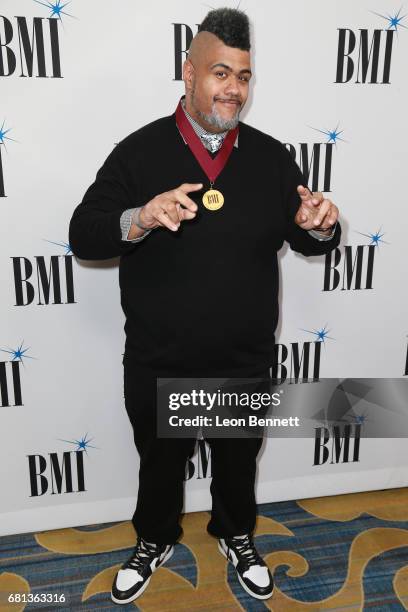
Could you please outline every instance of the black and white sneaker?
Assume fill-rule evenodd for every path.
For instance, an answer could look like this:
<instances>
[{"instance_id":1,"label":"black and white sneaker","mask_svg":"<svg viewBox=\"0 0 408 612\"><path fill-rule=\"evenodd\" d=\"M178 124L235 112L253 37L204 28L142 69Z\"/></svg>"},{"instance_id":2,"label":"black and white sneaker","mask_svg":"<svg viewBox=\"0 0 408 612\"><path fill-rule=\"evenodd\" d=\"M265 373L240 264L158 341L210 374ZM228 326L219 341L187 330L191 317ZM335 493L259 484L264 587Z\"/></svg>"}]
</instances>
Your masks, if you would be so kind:
<instances>
[{"instance_id":1,"label":"black and white sneaker","mask_svg":"<svg viewBox=\"0 0 408 612\"><path fill-rule=\"evenodd\" d=\"M258 599L267 599L272 596L274 585L272 576L266 564L259 555L255 547L251 536L248 534L241 536L236 536L231 538L219 539L218 547L220 551L235 567L239 581L247 593Z\"/></svg>"},{"instance_id":2,"label":"black and white sneaker","mask_svg":"<svg viewBox=\"0 0 408 612\"><path fill-rule=\"evenodd\" d=\"M173 545L161 545L147 542L139 537L132 556L122 565L122 567L116 574L112 587L111 596L112 601L118 604L126 604L132 601L141 595L147 587L154 571L168 560L173 553L174 548Z\"/></svg>"}]
</instances>

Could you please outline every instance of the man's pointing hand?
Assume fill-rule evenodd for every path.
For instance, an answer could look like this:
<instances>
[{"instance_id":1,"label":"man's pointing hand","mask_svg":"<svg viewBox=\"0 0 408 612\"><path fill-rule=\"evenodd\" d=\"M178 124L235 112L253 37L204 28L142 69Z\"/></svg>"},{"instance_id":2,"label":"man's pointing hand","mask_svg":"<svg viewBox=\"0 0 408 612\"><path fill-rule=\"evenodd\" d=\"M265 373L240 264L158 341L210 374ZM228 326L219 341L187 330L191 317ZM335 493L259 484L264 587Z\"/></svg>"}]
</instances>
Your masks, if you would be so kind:
<instances>
[{"instance_id":1,"label":"man's pointing hand","mask_svg":"<svg viewBox=\"0 0 408 612\"><path fill-rule=\"evenodd\" d=\"M294 220L301 228L306 230L331 231L333 226L338 221L339 211L330 199L325 199L322 193L318 192L311 193L306 187L299 185L297 191L301 199L301 203Z\"/></svg>"},{"instance_id":2,"label":"man's pointing hand","mask_svg":"<svg viewBox=\"0 0 408 612\"><path fill-rule=\"evenodd\" d=\"M194 219L198 208L194 201L187 196L188 193L201 190L203 186L202 184L192 184L184 183L177 188L167 192L157 195L145 205L141 208L139 219L141 224L148 229L152 229L160 226L165 227L173 231L177 231L182 221Z\"/></svg>"}]
</instances>

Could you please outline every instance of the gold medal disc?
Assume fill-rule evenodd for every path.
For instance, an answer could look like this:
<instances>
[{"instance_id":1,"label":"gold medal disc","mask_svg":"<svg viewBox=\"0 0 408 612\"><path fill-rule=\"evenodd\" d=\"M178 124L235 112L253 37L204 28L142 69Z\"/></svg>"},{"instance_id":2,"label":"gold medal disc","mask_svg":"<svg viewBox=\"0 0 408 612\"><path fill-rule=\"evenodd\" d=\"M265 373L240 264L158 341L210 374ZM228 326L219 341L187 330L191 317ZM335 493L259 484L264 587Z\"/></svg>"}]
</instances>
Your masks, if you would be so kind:
<instances>
[{"instance_id":1,"label":"gold medal disc","mask_svg":"<svg viewBox=\"0 0 408 612\"><path fill-rule=\"evenodd\" d=\"M217 190L211 189L203 193L202 201L205 207L210 210L213 211L220 209L224 203L224 198L221 192Z\"/></svg>"}]
</instances>

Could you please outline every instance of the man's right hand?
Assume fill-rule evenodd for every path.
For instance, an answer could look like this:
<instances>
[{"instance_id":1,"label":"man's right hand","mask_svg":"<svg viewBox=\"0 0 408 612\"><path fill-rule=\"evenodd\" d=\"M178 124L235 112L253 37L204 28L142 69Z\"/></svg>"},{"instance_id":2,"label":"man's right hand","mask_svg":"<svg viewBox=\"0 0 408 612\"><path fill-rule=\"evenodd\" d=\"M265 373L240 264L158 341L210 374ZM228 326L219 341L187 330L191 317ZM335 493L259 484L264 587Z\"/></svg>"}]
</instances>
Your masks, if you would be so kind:
<instances>
[{"instance_id":1,"label":"man's right hand","mask_svg":"<svg viewBox=\"0 0 408 612\"><path fill-rule=\"evenodd\" d=\"M177 231L182 221L194 219L198 208L193 200L189 198L187 194L191 192L198 191L203 188L203 184L191 184L185 183L173 190L157 195L145 205L141 209L139 217L140 223L149 230L160 226L165 227L173 231Z\"/></svg>"}]
</instances>

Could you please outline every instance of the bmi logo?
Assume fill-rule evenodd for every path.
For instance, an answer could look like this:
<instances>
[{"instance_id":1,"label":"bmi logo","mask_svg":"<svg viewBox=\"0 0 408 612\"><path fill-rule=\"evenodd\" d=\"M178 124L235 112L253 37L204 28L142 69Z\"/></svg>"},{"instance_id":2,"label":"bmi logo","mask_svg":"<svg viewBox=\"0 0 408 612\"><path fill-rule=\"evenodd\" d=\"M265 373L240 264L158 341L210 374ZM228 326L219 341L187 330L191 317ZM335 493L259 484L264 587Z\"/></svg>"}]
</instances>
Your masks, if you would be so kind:
<instances>
[{"instance_id":1,"label":"bmi logo","mask_svg":"<svg viewBox=\"0 0 408 612\"><path fill-rule=\"evenodd\" d=\"M339 129L339 123L335 129L324 129L312 128L312 129L325 135L327 139L325 142L316 142L312 143L302 142L297 147L293 144L289 143L285 143L286 147L294 160L298 163L306 182L310 187L312 191L331 192L332 169L333 159L333 148L337 146L337 142L344 139L340 136L344 131Z\"/></svg>"},{"instance_id":2,"label":"bmi logo","mask_svg":"<svg viewBox=\"0 0 408 612\"><path fill-rule=\"evenodd\" d=\"M76 303L74 294L73 259L71 248L69 244L46 241L64 248L66 252L62 255L36 256L30 259L26 257L12 257L13 276L15 291L15 306L29 306L36 300L36 305L63 304L69 304Z\"/></svg>"},{"instance_id":3,"label":"bmi logo","mask_svg":"<svg viewBox=\"0 0 408 612\"><path fill-rule=\"evenodd\" d=\"M1 407L19 406L23 405L20 363L24 365L24 359L37 359L30 355L26 354L30 347L24 348L24 339L16 350L9 347L0 349L1 352L8 353L11 357L11 361L0 361L0 393Z\"/></svg>"},{"instance_id":4,"label":"bmi logo","mask_svg":"<svg viewBox=\"0 0 408 612\"><path fill-rule=\"evenodd\" d=\"M7 77L15 75L20 77L57 78L62 78L59 33L59 29L63 16L74 17L64 10L69 2L61 4L61 0L57 0L53 3L47 1L33 0L39 5L48 10L48 17L37 16L32 18L21 16L8 17L0 16L0 77Z\"/></svg>"},{"instance_id":5,"label":"bmi logo","mask_svg":"<svg viewBox=\"0 0 408 612\"><path fill-rule=\"evenodd\" d=\"M333 464L355 462L359 461L361 429L361 424L357 423L355 424L348 424L341 426L336 425L331 428L321 427L315 429L315 435L314 458L313 465L321 465L327 463Z\"/></svg>"},{"instance_id":6,"label":"bmi logo","mask_svg":"<svg viewBox=\"0 0 408 612\"><path fill-rule=\"evenodd\" d=\"M360 455L360 444L362 428L369 419L367 413L358 413L358 406L361 400L367 401L367 395L370 388L365 384L353 379L345 379L334 388L331 398L323 408L314 417L323 424L315 429L314 460L312 465L322 465L326 463L335 464L341 463L358 462Z\"/></svg>"},{"instance_id":7,"label":"bmi logo","mask_svg":"<svg viewBox=\"0 0 408 612\"><path fill-rule=\"evenodd\" d=\"M387 243L383 239L384 233L381 233L381 228L375 233L357 233L370 239L370 244L353 246L347 245L343 249L337 248L326 255L325 262L324 282L323 291L333 291L338 289L345 290L360 290L373 289L373 284L375 253L381 243Z\"/></svg>"},{"instance_id":8,"label":"bmi logo","mask_svg":"<svg viewBox=\"0 0 408 612\"><path fill-rule=\"evenodd\" d=\"M188 51L194 36L193 29L185 23L173 23L174 55L174 80L182 80L182 65L187 56ZM199 24L195 24L198 32Z\"/></svg>"},{"instance_id":9,"label":"bmi logo","mask_svg":"<svg viewBox=\"0 0 408 612\"><path fill-rule=\"evenodd\" d=\"M27 456L28 460L29 479L30 487L30 497L38 497L46 494L53 495L82 492L86 491L85 482L85 471L84 456L88 448L97 448L90 445L91 438L89 441L86 436L79 440L60 440L76 446L76 449L67 451L55 451L44 454L32 454Z\"/></svg>"},{"instance_id":10,"label":"bmi logo","mask_svg":"<svg viewBox=\"0 0 408 612\"><path fill-rule=\"evenodd\" d=\"M275 357L271 372L272 378L277 380L281 384L289 379L289 384L294 384L315 382L319 382L322 350L321 349L327 339L335 339L329 336L330 331L325 324L324 328L313 330L302 330L316 337L315 341L293 342L288 346L284 344L275 344Z\"/></svg>"},{"instance_id":11,"label":"bmi logo","mask_svg":"<svg viewBox=\"0 0 408 612\"><path fill-rule=\"evenodd\" d=\"M353 30L349 28L338 28L338 43L336 77L335 82L342 84L352 82L359 84L390 84L392 58L395 35L402 28L408 28L403 22L408 15L402 15L402 7L396 14L383 13L372 13L383 20L384 29L363 29Z\"/></svg>"}]
</instances>

